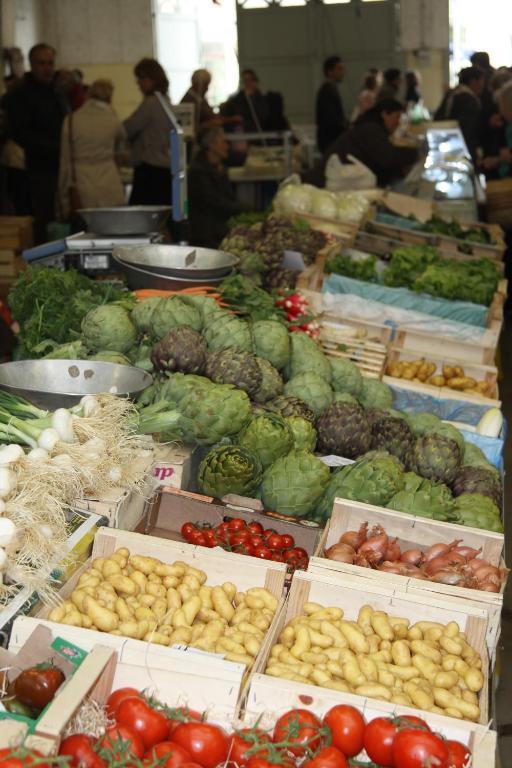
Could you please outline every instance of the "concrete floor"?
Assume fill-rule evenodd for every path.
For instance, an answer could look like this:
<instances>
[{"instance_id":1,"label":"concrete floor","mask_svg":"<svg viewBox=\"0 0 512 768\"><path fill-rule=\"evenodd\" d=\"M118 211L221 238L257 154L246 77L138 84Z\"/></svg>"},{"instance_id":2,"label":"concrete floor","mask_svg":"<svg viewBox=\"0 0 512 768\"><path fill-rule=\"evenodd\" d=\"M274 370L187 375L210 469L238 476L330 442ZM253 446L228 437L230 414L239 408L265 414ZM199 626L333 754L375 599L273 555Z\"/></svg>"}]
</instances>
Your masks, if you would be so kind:
<instances>
[{"instance_id":1,"label":"concrete floor","mask_svg":"<svg viewBox=\"0 0 512 768\"><path fill-rule=\"evenodd\" d=\"M495 708L495 720L498 732L499 765L503 768L512 767L512 579L509 579L504 598L501 635L498 650L495 679L496 689L494 698ZM500 344L502 377L500 381L500 394L504 414L510 428L512 424L512 314L508 314ZM512 443L509 438L506 444L505 457L505 559L510 568L512 561L512 521L511 510L512 488Z\"/></svg>"}]
</instances>

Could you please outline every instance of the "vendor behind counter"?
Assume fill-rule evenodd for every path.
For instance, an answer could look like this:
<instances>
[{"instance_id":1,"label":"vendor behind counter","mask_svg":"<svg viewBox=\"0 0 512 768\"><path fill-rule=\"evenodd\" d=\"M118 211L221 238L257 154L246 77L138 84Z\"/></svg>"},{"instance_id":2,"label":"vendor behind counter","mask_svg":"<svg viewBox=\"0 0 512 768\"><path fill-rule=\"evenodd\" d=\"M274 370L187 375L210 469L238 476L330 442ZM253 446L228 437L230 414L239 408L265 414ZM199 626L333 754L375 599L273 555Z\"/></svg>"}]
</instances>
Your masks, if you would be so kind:
<instances>
[{"instance_id":1,"label":"vendor behind counter","mask_svg":"<svg viewBox=\"0 0 512 768\"><path fill-rule=\"evenodd\" d=\"M390 139L398 126L405 106L396 99L386 98L377 102L375 106L365 112L344 132L330 145L317 165L301 177L303 181L319 187L325 187L325 168L330 155L337 154L342 163L349 163L348 155L352 155L371 170L376 175L378 186L386 186L404 176L408 170L418 159L418 150L414 148L395 146Z\"/></svg>"}]
</instances>

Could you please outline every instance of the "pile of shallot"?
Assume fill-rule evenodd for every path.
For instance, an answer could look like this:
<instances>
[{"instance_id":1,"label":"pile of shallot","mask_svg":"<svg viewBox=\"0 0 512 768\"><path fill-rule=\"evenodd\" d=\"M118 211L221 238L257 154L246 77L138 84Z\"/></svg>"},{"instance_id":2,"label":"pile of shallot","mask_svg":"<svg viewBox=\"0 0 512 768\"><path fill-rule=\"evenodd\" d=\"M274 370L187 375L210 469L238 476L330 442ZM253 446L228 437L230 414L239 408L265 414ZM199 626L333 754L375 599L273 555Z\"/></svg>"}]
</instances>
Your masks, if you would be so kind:
<instances>
[{"instance_id":1,"label":"pile of shallot","mask_svg":"<svg viewBox=\"0 0 512 768\"><path fill-rule=\"evenodd\" d=\"M439 543L433 545L424 551L418 548L413 548L402 551L395 538L390 538L379 524L368 530L368 523L364 522L358 531L348 531L343 534L338 542L325 550L325 557L336 561L375 569L389 573L438 582L444 584L482 590L490 592L499 592L508 572L493 565L479 557L481 550L462 545L462 539L453 541L449 544Z\"/></svg>"}]
</instances>

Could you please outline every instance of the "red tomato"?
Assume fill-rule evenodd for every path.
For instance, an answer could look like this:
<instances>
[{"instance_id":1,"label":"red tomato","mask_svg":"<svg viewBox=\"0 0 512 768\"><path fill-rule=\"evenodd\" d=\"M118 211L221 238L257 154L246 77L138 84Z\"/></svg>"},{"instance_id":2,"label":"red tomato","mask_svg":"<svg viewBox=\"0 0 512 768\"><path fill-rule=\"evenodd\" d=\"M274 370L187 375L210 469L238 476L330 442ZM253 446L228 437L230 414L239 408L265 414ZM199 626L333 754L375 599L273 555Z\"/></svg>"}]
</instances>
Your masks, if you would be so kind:
<instances>
[{"instance_id":1,"label":"red tomato","mask_svg":"<svg viewBox=\"0 0 512 768\"><path fill-rule=\"evenodd\" d=\"M185 706L172 709L166 709L166 717L168 718L169 730L169 734L171 737L175 729L182 723L194 721L201 722L203 718L202 714L195 710L190 709Z\"/></svg>"},{"instance_id":2,"label":"red tomato","mask_svg":"<svg viewBox=\"0 0 512 768\"><path fill-rule=\"evenodd\" d=\"M253 751L256 746L270 743L270 736L259 728L246 728L233 733L230 739L228 752L229 756L229 762L234 763L239 766L245 766L252 755L260 756L266 756L266 751L260 750L256 752ZM247 754L251 750L251 755L247 756Z\"/></svg>"},{"instance_id":3,"label":"red tomato","mask_svg":"<svg viewBox=\"0 0 512 768\"><path fill-rule=\"evenodd\" d=\"M216 546L218 542L217 535L213 529L208 528L203 530L203 534L205 538L206 546L211 548Z\"/></svg>"},{"instance_id":4,"label":"red tomato","mask_svg":"<svg viewBox=\"0 0 512 768\"><path fill-rule=\"evenodd\" d=\"M141 694L137 689L128 687L118 689L111 694L107 700L106 708L108 719L115 719L115 716L117 709L121 702L128 698L143 698Z\"/></svg>"},{"instance_id":5,"label":"red tomato","mask_svg":"<svg viewBox=\"0 0 512 768\"><path fill-rule=\"evenodd\" d=\"M357 755L363 748L364 743L365 721L360 712L354 707L347 705L337 705L330 709L326 714L323 719L324 724L329 727L332 735L331 743L347 757L352 757Z\"/></svg>"},{"instance_id":6,"label":"red tomato","mask_svg":"<svg viewBox=\"0 0 512 768\"><path fill-rule=\"evenodd\" d=\"M187 540L189 540L192 533L196 530L196 526L191 522L187 522L182 525L181 529L181 533L183 537Z\"/></svg>"},{"instance_id":7,"label":"red tomato","mask_svg":"<svg viewBox=\"0 0 512 768\"><path fill-rule=\"evenodd\" d=\"M294 547L291 551L295 552L295 557L300 560L308 560L309 556L305 549L304 549L300 547Z\"/></svg>"},{"instance_id":8,"label":"red tomato","mask_svg":"<svg viewBox=\"0 0 512 768\"><path fill-rule=\"evenodd\" d=\"M233 531L238 531L242 530L246 528L246 522L242 519L234 518L228 521L227 526L228 530Z\"/></svg>"},{"instance_id":9,"label":"red tomato","mask_svg":"<svg viewBox=\"0 0 512 768\"><path fill-rule=\"evenodd\" d=\"M277 550L280 551L284 548L283 539L281 535L277 533L272 533L267 539L267 546L273 550Z\"/></svg>"},{"instance_id":10,"label":"red tomato","mask_svg":"<svg viewBox=\"0 0 512 768\"><path fill-rule=\"evenodd\" d=\"M427 766L435 766L435 768L448 768L449 753L448 748L443 740L432 732L413 728L399 730L394 739L392 747L393 764L395 768L423 768Z\"/></svg>"},{"instance_id":11,"label":"red tomato","mask_svg":"<svg viewBox=\"0 0 512 768\"><path fill-rule=\"evenodd\" d=\"M248 529L254 534L262 534L264 530L263 525L260 523L255 521L251 521L247 526Z\"/></svg>"},{"instance_id":12,"label":"red tomato","mask_svg":"<svg viewBox=\"0 0 512 768\"><path fill-rule=\"evenodd\" d=\"M392 749L393 742L397 733L397 726L395 721L389 718L381 717L374 719L366 725L364 736L364 748L371 760L384 768L394 768Z\"/></svg>"},{"instance_id":13,"label":"red tomato","mask_svg":"<svg viewBox=\"0 0 512 768\"><path fill-rule=\"evenodd\" d=\"M138 758L142 757L144 753L144 743L141 737L137 734L135 730L125 725L118 724L107 729L99 744L101 752L105 751L115 762L125 758L127 753ZM125 702L139 701L136 699L125 700ZM117 709L119 710L124 703Z\"/></svg>"},{"instance_id":14,"label":"red tomato","mask_svg":"<svg viewBox=\"0 0 512 768\"><path fill-rule=\"evenodd\" d=\"M231 546L238 546L242 544L247 545L252 535L246 530L240 530L242 531L237 531L230 533L229 538L229 542Z\"/></svg>"},{"instance_id":15,"label":"red tomato","mask_svg":"<svg viewBox=\"0 0 512 768\"><path fill-rule=\"evenodd\" d=\"M295 546L295 542L294 537L288 534L282 534L283 548L285 549L289 549L294 547Z\"/></svg>"},{"instance_id":16,"label":"red tomato","mask_svg":"<svg viewBox=\"0 0 512 768\"><path fill-rule=\"evenodd\" d=\"M272 535L276 533L277 532L273 529L266 529L263 531L263 535L266 541Z\"/></svg>"},{"instance_id":17,"label":"red tomato","mask_svg":"<svg viewBox=\"0 0 512 768\"><path fill-rule=\"evenodd\" d=\"M279 756L279 762L273 762L271 758L259 757L255 755L250 758L247 764L247 768L295 768L295 762L291 757L284 755Z\"/></svg>"},{"instance_id":18,"label":"red tomato","mask_svg":"<svg viewBox=\"0 0 512 768\"><path fill-rule=\"evenodd\" d=\"M181 746L171 741L163 741L155 746L144 755L145 759L152 759L154 762L161 761L160 765L164 768L181 768L185 763L190 763L192 759L189 753Z\"/></svg>"},{"instance_id":19,"label":"red tomato","mask_svg":"<svg viewBox=\"0 0 512 768\"><path fill-rule=\"evenodd\" d=\"M166 716L161 712L153 710L144 700L135 698L123 701L117 709L116 718L118 725L124 725L131 729L140 736L146 750L159 742L166 740L169 734L169 726Z\"/></svg>"},{"instance_id":20,"label":"red tomato","mask_svg":"<svg viewBox=\"0 0 512 768\"><path fill-rule=\"evenodd\" d=\"M195 529L197 530L192 531L189 536L188 541L194 545L201 546L206 546L206 539L204 534L201 530Z\"/></svg>"},{"instance_id":21,"label":"red tomato","mask_svg":"<svg viewBox=\"0 0 512 768\"><path fill-rule=\"evenodd\" d=\"M80 766L80 768L102 768L106 765L103 759L94 751L92 741L88 736L80 734L75 734L64 739L61 743L58 755L71 757L70 766Z\"/></svg>"},{"instance_id":22,"label":"red tomato","mask_svg":"<svg viewBox=\"0 0 512 768\"><path fill-rule=\"evenodd\" d=\"M173 732L173 741L179 744L191 754L193 760L205 768L214 768L219 764L225 761L228 753L229 740L227 734L219 727L203 722L190 722L179 725Z\"/></svg>"},{"instance_id":23,"label":"red tomato","mask_svg":"<svg viewBox=\"0 0 512 768\"><path fill-rule=\"evenodd\" d=\"M311 759L301 765L301 768L349 768L349 764L343 753L338 749L333 746L329 746L322 749Z\"/></svg>"},{"instance_id":24,"label":"red tomato","mask_svg":"<svg viewBox=\"0 0 512 768\"><path fill-rule=\"evenodd\" d=\"M34 750L29 752L19 750L20 757L15 756L18 751L17 749L5 748L0 750L0 768L24 768L28 765L32 765L36 759L38 760L43 757L39 752ZM37 762L38 768L49 768L48 763Z\"/></svg>"},{"instance_id":25,"label":"red tomato","mask_svg":"<svg viewBox=\"0 0 512 768\"><path fill-rule=\"evenodd\" d=\"M277 562L284 562L284 560L283 553L279 551L274 551L271 556L270 560Z\"/></svg>"},{"instance_id":26,"label":"red tomato","mask_svg":"<svg viewBox=\"0 0 512 768\"><path fill-rule=\"evenodd\" d=\"M309 748L312 752L319 747L323 741L322 724L320 720L316 715L309 711L304 709L293 709L281 716L276 722L273 734L273 742L277 743L286 741L288 743L287 750L298 757L304 756Z\"/></svg>"},{"instance_id":27,"label":"red tomato","mask_svg":"<svg viewBox=\"0 0 512 768\"><path fill-rule=\"evenodd\" d=\"M261 545L254 549L254 556L261 559L270 559L272 555L272 550L264 545Z\"/></svg>"},{"instance_id":28,"label":"red tomato","mask_svg":"<svg viewBox=\"0 0 512 768\"><path fill-rule=\"evenodd\" d=\"M448 759L448 768L466 768L469 766L471 758L471 752L466 746L459 742L452 740L448 740L444 743L448 749L449 756Z\"/></svg>"},{"instance_id":29,"label":"red tomato","mask_svg":"<svg viewBox=\"0 0 512 768\"><path fill-rule=\"evenodd\" d=\"M403 729L406 726L411 725L416 726L424 730L430 731L431 730L427 722L423 719L419 717L411 715L404 715L402 716L397 716L396 720L398 727Z\"/></svg>"},{"instance_id":30,"label":"red tomato","mask_svg":"<svg viewBox=\"0 0 512 768\"><path fill-rule=\"evenodd\" d=\"M253 547L264 545L263 537L257 534L252 534L249 540L249 544Z\"/></svg>"}]
</instances>

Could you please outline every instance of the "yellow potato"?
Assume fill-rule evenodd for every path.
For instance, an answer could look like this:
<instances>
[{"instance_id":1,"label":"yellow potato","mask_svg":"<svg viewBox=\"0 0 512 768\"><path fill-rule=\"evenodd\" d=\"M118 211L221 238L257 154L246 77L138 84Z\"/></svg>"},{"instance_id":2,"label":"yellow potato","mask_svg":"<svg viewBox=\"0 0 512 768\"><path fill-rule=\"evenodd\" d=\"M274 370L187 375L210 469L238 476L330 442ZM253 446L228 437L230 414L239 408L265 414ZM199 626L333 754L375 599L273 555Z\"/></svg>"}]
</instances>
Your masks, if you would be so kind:
<instances>
[{"instance_id":1,"label":"yellow potato","mask_svg":"<svg viewBox=\"0 0 512 768\"><path fill-rule=\"evenodd\" d=\"M436 664L440 664L442 656L440 652L431 644L421 640L412 640L410 646L414 654L419 654L434 662Z\"/></svg>"},{"instance_id":2,"label":"yellow potato","mask_svg":"<svg viewBox=\"0 0 512 768\"><path fill-rule=\"evenodd\" d=\"M265 588L254 587L256 588L250 588L247 592L247 597L253 597L262 601L264 606L275 612L278 606L278 601L276 597Z\"/></svg>"},{"instance_id":3,"label":"yellow potato","mask_svg":"<svg viewBox=\"0 0 512 768\"><path fill-rule=\"evenodd\" d=\"M450 689L454 686L456 686L459 679L458 674L454 671L443 671L437 673L432 681L434 686L440 688Z\"/></svg>"},{"instance_id":4,"label":"yellow potato","mask_svg":"<svg viewBox=\"0 0 512 768\"><path fill-rule=\"evenodd\" d=\"M303 653L310 650L311 646L311 642L310 631L305 627L300 627L296 634L295 641L290 649L290 653L296 658L300 659Z\"/></svg>"},{"instance_id":5,"label":"yellow potato","mask_svg":"<svg viewBox=\"0 0 512 768\"><path fill-rule=\"evenodd\" d=\"M350 692L350 688L344 681L340 680L331 680L325 683L324 682L324 687L331 689L340 691L345 692Z\"/></svg>"},{"instance_id":6,"label":"yellow potato","mask_svg":"<svg viewBox=\"0 0 512 768\"><path fill-rule=\"evenodd\" d=\"M357 659L351 659L342 663L343 677L349 684L355 687L357 686L366 684L367 680L360 668Z\"/></svg>"},{"instance_id":7,"label":"yellow potato","mask_svg":"<svg viewBox=\"0 0 512 768\"><path fill-rule=\"evenodd\" d=\"M413 705L421 709L428 710L434 705L434 698L432 694L427 692L422 688L418 687L412 689L408 689L407 692L411 699L413 703Z\"/></svg>"},{"instance_id":8,"label":"yellow potato","mask_svg":"<svg viewBox=\"0 0 512 768\"><path fill-rule=\"evenodd\" d=\"M458 656L461 656L463 649L462 644L457 640L446 636L442 636L439 640L440 647L448 653Z\"/></svg>"},{"instance_id":9,"label":"yellow potato","mask_svg":"<svg viewBox=\"0 0 512 768\"><path fill-rule=\"evenodd\" d=\"M313 668L310 674L311 679L318 685L323 686L328 682L332 681L332 678L329 672L321 670L317 668Z\"/></svg>"},{"instance_id":10,"label":"yellow potato","mask_svg":"<svg viewBox=\"0 0 512 768\"><path fill-rule=\"evenodd\" d=\"M391 672L381 667L377 669L377 681L381 684L391 689L395 688L395 679ZM361 666L363 670L363 666L361 665Z\"/></svg>"},{"instance_id":11,"label":"yellow potato","mask_svg":"<svg viewBox=\"0 0 512 768\"><path fill-rule=\"evenodd\" d=\"M468 671L464 677L464 680L469 690L473 692L479 692L483 688L484 684L484 677L481 671L477 669L473 668Z\"/></svg>"},{"instance_id":12,"label":"yellow potato","mask_svg":"<svg viewBox=\"0 0 512 768\"><path fill-rule=\"evenodd\" d=\"M140 571L134 570L128 577L137 585L139 593L145 593L146 586L147 582L147 577Z\"/></svg>"},{"instance_id":13,"label":"yellow potato","mask_svg":"<svg viewBox=\"0 0 512 768\"><path fill-rule=\"evenodd\" d=\"M399 693L393 692L390 701L393 703L404 706L411 706L412 704L410 697L407 694L398 692Z\"/></svg>"},{"instance_id":14,"label":"yellow potato","mask_svg":"<svg viewBox=\"0 0 512 768\"><path fill-rule=\"evenodd\" d=\"M243 642L245 649L249 655L255 657L258 655L261 645L260 641L256 638L247 634Z\"/></svg>"},{"instance_id":15,"label":"yellow potato","mask_svg":"<svg viewBox=\"0 0 512 768\"><path fill-rule=\"evenodd\" d=\"M87 596L84 600L84 606L86 614L89 616L93 623L100 631L109 632L113 630L117 630L119 625L119 619L116 613L103 607L92 596Z\"/></svg>"},{"instance_id":16,"label":"yellow potato","mask_svg":"<svg viewBox=\"0 0 512 768\"><path fill-rule=\"evenodd\" d=\"M123 598L118 598L115 602L115 611L119 617L121 621L128 621L132 620L134 615L134 611L126 602Z\"/></svg>"},{"instance_id":17,"label":"yellow potato","mask_svg":"<svg viewBox=\"0 0 512 768\"><path fill-rule=\"evenodd\" d=\"M391 699L391 691L386 686L376 683L367 683L355 687L354 692L359 695L379 699L390 701Z\"/></svg>"},{"instance_id":18,"label":"yellow potato","mask_svg":"<svg viewBox=\"0 0 512 768\"><path fill-rule=\"evenodd\" d=\"M367 639L364 635L359 632L352 626L348 622L342 621L340 625L341 631L347 641L349 648L357 653L364 653L368 654L370 650Z\"/></svg>"},{"instance_id":19,"label":"yellow potato","mask_svg":"<svg viewBox=\"0 0 512 768\"><path fill-rule=\"evenodd\" d=\"M324 609L324 608L321 604L310 602L306 602L303 607L303 611L304 615L308 616L313 614Z\"/></svg>"},{"instance_id":20,"label":"yellow potato","mask_svg":"<svg viewBox=\"0 0 512 768\"><path fill-rule=\"evenodd\" d=\"M379 672L377 666L374 660L363 654L358 654L357 659L361 672L364 676L369 682L378 682Z\"/></svg>"},{"instance_id":21,"label":"yellow potato","mask_svg":"<svg viewBox=\"0 0 512 768\"><path fill-rule=\"evenodd\" d=\"M417 677L418 670L413 666L406 667L390 664L389 663L386 667L387 670L391 672L394 676L396 678L407 681Z\"/></svg>"},{"instance_id":22,"label":"yellow potato","mask_svg":"<svg viewBox=\"0 0 512 768\"><path fill-rule=\"evenodd\" d=\"M229 622L234 617L235 610L222 587L214 587L212 590L212 601L215 611Z\"/></svg>"},{"instance_id":23,"label":"yellow potato","mask_svg":"<svg viewBox=\"0 0 512 768\"><path fill-rule=\"evenodd\" d=\"M373 635L373 628L371 622L371 617L373 613L373 608L368 605L363 605L360 609L358 613L357 623L365 635Z\"/></svg>"},{"instance_id":24,"label":"yellow potato","mask_svg":"<svg viewBox=\"0 0 512 768\"><path fill-rule=\"evenodd\" d=\"M146 593L153 596L157 598L165 598L167 593L167 589L163 584L159 583L152 582L148 582L146 586Z\"/></svg>"},{"instance_id":25,"label":"yellow potato","mask_svg":"<svg viewBox=\"0 0 512 768\"><path fill-rule=\"evenodd\" d=\"M477 721L480 715L480 710L478 706L466 701L462 698L459 699L450 692L442 688L433 688L435 704L446 710L448 708L456 708L462 715L466 719Z\"/></svg>"},{"instance_id":26,"label":"yellow potato","mask_svg":"<svg viewBox=\"0 0 512 768\"><path fill-rule=\"evenodd\" d=\"M385 641L390 641L394 640L394 632L386 613L379 611L374 611L372 614L370 619L372 628L381 639Z\"/></svg>"},{"instance_id":27,"label":"yellow potato","mask_svg":"<svg viewBox=\"0 0 512 768\"><path fill-rule=\"evenodd\" d=\"M419 653L412 656L412 665L419 671L420 675L430 682L433 682L436 676L440 671L440 666L429 658Z\"/></svg>"},{"instance_id":28,"label":"yellow potato","mask_svg":"<svg viewBox=\"0 0 512 768\"><path fill-rule=\"evenodd\" d=\"M141 572L147 576L152 573L156 570L157 566L162 565L161 561L154 558L145 556L137 555L132 555L129 559L129 564L136 570Z\"/></svg>"},{"instance_id":29,"label":"yellow potato","mask_svg":"<svg viewBox=\"0 0 512 768\"><path fill-rule=\"evenodd\" d=\"M106 579L112 585L119 596L135 596L139 591L137 586L133 580L120 574L113 574Z\"/></svg>"},{"instance_id":30,"label":"yellow potato","mask_svg":"<svg viewBox=\"0 0 512 768\"><path fill-rule=\"evenodd\" d=\"M189 644L192 640L192 628L183 626L177 628L173 630L170 636L171 644Z\"/></svg>"},{"instance_id":31,"label":"yellow potato","mask_svg":"<svg viewBox=\"0 0 512 768\"><path fill-rule=\"evenodd\" d=\"M253 635L260 638L263 638L264 634L262 631L249 622L245 621L237 625L240 630L245 633Z\"/></svg>"},{"instance_id":32,"label":"yellow potato","mask_svg":"<svg viewBox=\"0 0 512 768\"><path fill-rule=\"evenodd\" d=\"M392 644L391 651L394 664L404 667L409 667L411 664L411 657L410 650L408 645L405 641L401 640L397 640ZM395 630L396 633L396 627Z\"/></svg>"},{"instance_id":33,"label":"yellow potato","mask_svg":"<svg viewBox=\"0 0 512 768\"><path fill-rule=\"evenodd\" d=\"M323 649L333 646L334 642L333 638L318 631L308 626L308 630L311 644Z\"/></svg>"},{"instance_id":34,"label":"yellow potato","mask_svg":"<svg viewBox=\"0 0 512 768\"><path fill-rule=\"evenodd\" d=\"M67 625L80 627L84 626L83 624L82 615L76 607L74 610L69 610L61 620L60 623ZM89 626L93 625L92 618L89 617L91 623ZM84 618L88 619L87 614Z\"/></svg>"},{"instance_id":35,"label":"yellow potato","mask_svg":"<svg viewBox=\"0 0 512 768\"><path fill-rule=\"evenodd\" d=\"M157 598L153 595L146 594L139 597L137 607L141 606L152 607L155 602L156 602Z\"/></svg>"}]
</instances>

